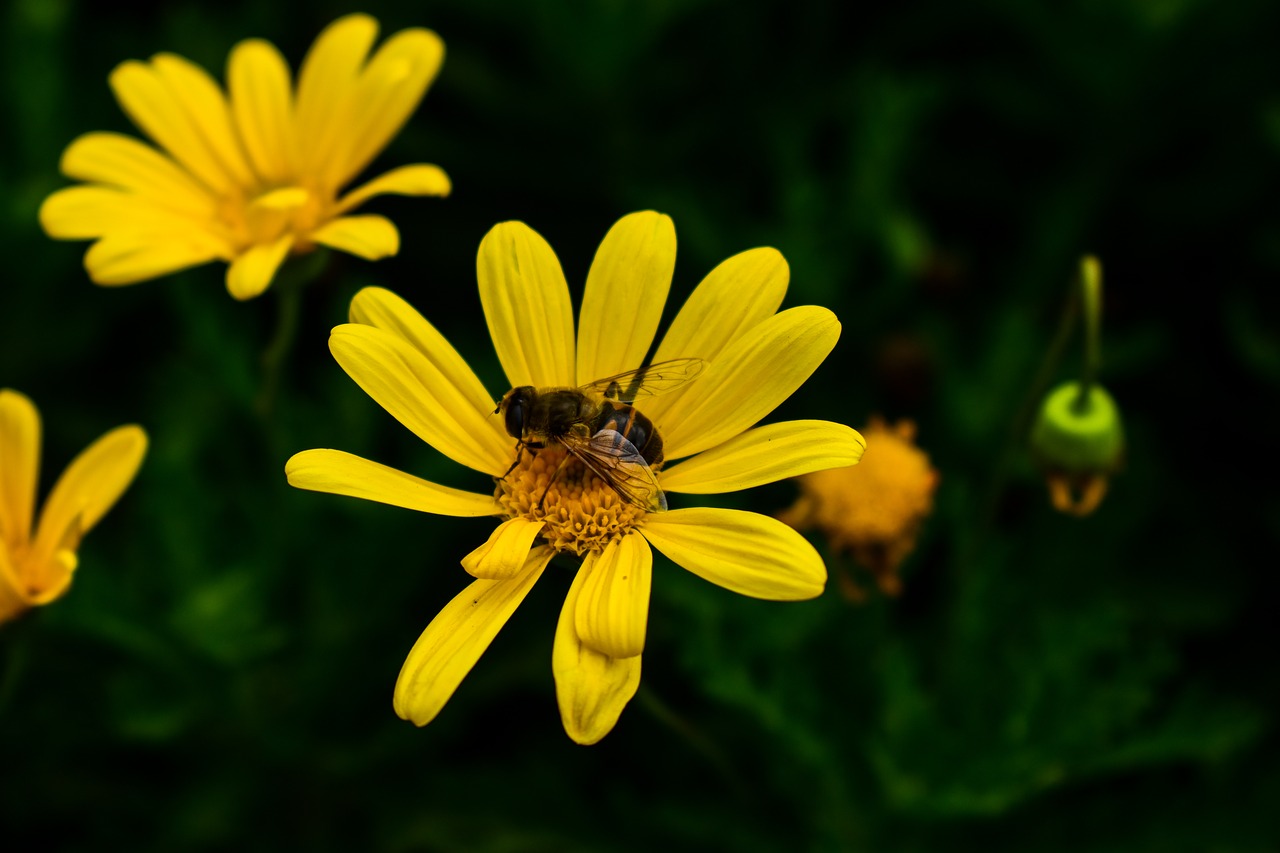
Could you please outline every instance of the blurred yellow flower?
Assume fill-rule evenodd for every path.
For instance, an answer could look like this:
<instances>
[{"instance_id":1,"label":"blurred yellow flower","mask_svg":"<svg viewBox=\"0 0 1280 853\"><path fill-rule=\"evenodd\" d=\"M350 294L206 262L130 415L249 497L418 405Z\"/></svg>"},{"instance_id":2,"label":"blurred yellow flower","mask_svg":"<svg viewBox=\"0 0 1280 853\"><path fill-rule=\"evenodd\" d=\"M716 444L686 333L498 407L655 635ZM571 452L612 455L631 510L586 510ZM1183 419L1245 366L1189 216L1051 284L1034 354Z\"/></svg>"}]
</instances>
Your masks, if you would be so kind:
<instances>
[{"instance_id":1,"label":"blurred yellow flower","mask_svg":"<svg viewBox=\"0 0 1280 853\"><path fill-rule=\"evenodd\" d=\"M438 166L421 164L398 167L341 196L340 190L363 171L408 120L441 66L444 48L436 33L416 28L397 32L369 57L379 25L368 15L354 14L337 20L322 32L301 65L295 93L288 65L273 44L255 38L237 44L228 59L226 95L207 72L180 56L162 52L147 62L125 61L110 74L110 84L124 111L161 149L120 134L96 131L79 137L64 152L60 168L66 176L88 183L54 192L41 206L40 221L51 238L96 240L84 258L89 277L102 286L135 283L216 260L229 262L225 284L233 297L245 300L264 292L287 256L309 252L321 244L372 260L397 254L400 234L390 221L379 215L347 215L369 198L382 194L445 196L450 192L450 180Z\"/></svg>"},{"instance_id":2,"label":"blurred yellow flower","mask_svg":"<svg viewBox=\"0 0 1280 853\"><path fill-rule=\"evenodd\" d=\"M800 530L818 527L836 552L850 552L858 563L872 573L884 594L897 595L902 588L896 569L914 548L921 523L932 511L934 493L939 479L926 454L914 444L916 428L913 422L904 419L891 427L878 417L872 417L863 433L868 451L859 466L813 472L798 478L802 493L796 504L781 515L782 521ZM851 577L842 577L844 593L856 601L864 595Z\"/></svg>"},{"instance_id":3,"label":"blurred yellow flower","mask_svg":"<svg viewBox=\"0 0 1280 853\"><path fill-rule=\"evenodd\" d=\"M134 425L121 426L105 434L80 454L59 477L33 529L35 496L39 469L41 426L38 411L27 397L10 389L0 389L0 623L11 619L30 608L48 603L65 594L77 565L76 552L83 537L114 504L133 479L146 452L147 439L143 429Z\"/></svg>"},{"instance_id":4,"label":"blurred yellow flower","mask_svg":"<svg viewBox=\"0 0 1280 853\"><path fill-rule=\"evenodd\" d=\"M394 707L400 716L422 726L434 718L557 553L582 557L560 616L551 660L564 729L577 743L593 744L609 732L638 686L652 579L652 546L700 577L745 595L778 601L819 596L827 579L823 561L805 539L775 519L746 511L693 507L653 513L625 501L609 485L553 444L520 458L489 393L458 353L419 313L389 291L368 287L353 299L349 324L334 328L329 345L338 363L370 396L419 437L464 466L494 477L494 494L471 493L438 485L337 450L310 450L295 455L285 467L290 483L298 488L348 495L442 515L501 517L489 541L461 561L476 580L435 617L408 655L395 688ZM849 427L823 421L789 421L751 428L803 384L839 338L839 322L825 307L803 306L776 313L788 286L789 268L777 250L760 247L729 258L707 276L681 309L653 356L654 363L680 358L702 359L707 366L695 380L661 397L644 397L637 405L662 434L666 460L692 458L656 475L663 492L705 494L737 491L817 469L855 464L865 445ZM551 246L520 221L498 224L483 238L477 264L482 305L494 345L511 387L570 388L642 366L650 349L670 287L676 251L675 229L667 216L645 211L624 217L608 232L590 268L576 334L567 283Z\"/></svg>"}]
</instances>

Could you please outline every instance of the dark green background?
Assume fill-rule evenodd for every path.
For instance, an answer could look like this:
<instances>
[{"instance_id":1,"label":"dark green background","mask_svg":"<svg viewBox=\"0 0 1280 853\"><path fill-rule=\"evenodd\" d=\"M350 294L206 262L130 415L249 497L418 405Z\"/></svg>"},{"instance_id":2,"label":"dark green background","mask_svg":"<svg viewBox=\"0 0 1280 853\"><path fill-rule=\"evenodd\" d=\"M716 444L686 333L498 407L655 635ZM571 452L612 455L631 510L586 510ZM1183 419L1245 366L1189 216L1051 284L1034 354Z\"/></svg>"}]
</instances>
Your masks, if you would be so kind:
<instances>
[{"instance_id":1,"label":"dark green background","mask_svg":"<svg viewBox=\"0 0 1280 853\"><path fill-rule=\"evenodd\" d=\"M153 444L136 484L84 545L76 582L64 600L0 629L0 845L6 850L221 850L562 851L674 849L932 851L1274 851L1280 843L1275 642L1277 503L1272 480L1280 354L1275 328L1280 252L1280 5L1204 0L920 1L876 7L814 2L370 3L387 33L418 24L438 30L448 51L441 75L413 120L374 166L438 162L455 181L449 200L381 198L365 208L392 217L404 237L400 256L374 264L340 255L310 291L272 419L253 410L278 306L275 291L243 305L226 296L221 264L120 290L93 287L80 266L86 245L49 242L35 221L66 143L90 129L132 131L105 84L117 62L173 50L218 74L237 39L268 37L296 67L315 34L350 7L237 2L144 4L133 17L105 4L19 0L1 5L0 83L0 383L31 395L46 419L42 489L90 440L121 422L143 423ZM739 598L658 560L642 690L601 745L575 747L560 729L550 668L552 631L571 571L551 570L434 723L420 731L391 712L390 693L402 659L428 620L469 581L458 562L493 526L289 489L281 469L293 451L335 446L453 485L483 490L488 483L427 448L368 399L328 356L325 338L362 285L390 286L442 328L497 396L506 390L478 305L473 254L490 225L521 218L556 248L576 299L598 241L621 214L648 207L673 216L680 248L668 317L707 271L727 256L758 244L778 247L793 269L787 305L822 303L840 315L844 336L826 364L774 417L825 417L861 427L870 413L911 417L942 478L935 513L905 571L905 595L851 607L832 588L813 603L781 604ZM1054 514L1015 433L1081 253L1099 254L1105 267L1104 378L1126 416L1130 454L1099 513L1083 521ZM786 482L715 502L775 513L797 494ZM1070 378L1079 364L1076 340L1053 378Z\"/></svg>"}]
</instances>

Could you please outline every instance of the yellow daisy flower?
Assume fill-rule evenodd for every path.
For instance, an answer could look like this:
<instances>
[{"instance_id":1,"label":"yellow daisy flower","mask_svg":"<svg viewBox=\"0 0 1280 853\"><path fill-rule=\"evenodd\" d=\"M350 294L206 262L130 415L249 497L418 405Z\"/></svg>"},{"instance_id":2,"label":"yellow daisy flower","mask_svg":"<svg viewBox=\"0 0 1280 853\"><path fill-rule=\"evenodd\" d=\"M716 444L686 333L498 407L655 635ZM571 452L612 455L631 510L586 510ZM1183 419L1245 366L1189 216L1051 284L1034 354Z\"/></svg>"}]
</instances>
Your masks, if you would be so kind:
<instances>
[{"instance_id":1,"label":"yellow daisy flower","mask_svg":"<svg viewBox=\"0 0 1280 853\"><path fill-rule=\"evenodd\" d=\"M421 164L398 167L346 193L339 194L394 137L418 105L441 65L444 45L433 31L415 28L394 34L370 57L379 26L373 18L357 13L337 20L320 34L301 66L295 92L288 65L273 44L254 38L237 44L228 59L226 95L207 72L180 56L162 52L147 62L125 61L110 74L110 85L124 111L161 149L120 134L96 131L77 138L64 152L60 168L66 176L88 183L54 192L41 206L40 221L51 238L96 241L84 258L91 279L102 286L131 284L216 260L229 262L225 284L233 297L244 300L263 293L286 258L324 245L373 260L396 254L400 245L397 228L381 215L348 215L369 198L382 194L445 196L450 192L450 180L438 166Z\"/></svg>"},{"instance_id":2,"label":"yellow daisy flower","mask_svg":"<svg viewBox=\"0 0 1280 853\"><path fill-rule=\"evenodd\" d=\"M495 410L495 400L452 346L408 304L385 289L365 288L351 302L350 323L333 329L329 347L340 365L370 396L419 437L457 462L495 478L497 491L488 495L447 488L337 450L311 450L294 455L285 468L291 485L451 516L496 516L503 519L487 542L461 561L475 581L435 616L410 652L395 687L394 706L400 716L422 726L433 719L558 552L581 557L556 630L552 663L562 721L571 739L589 745L609 732L638 686L652 579L652 545L682 567L732 591L763 599L800 600L821 594L827 575L821 557L804 538L776 520L756 513L720 508L681 508L651 513L633 504L555 445L519 455ZM841 326L828 309L807 305L778 312L790 271L777 250L760 247L729 258L707 276L679 312L651 361L693 358L706 363L698 378L671 393L637 402L664 439L666 460L688 459L656 473L665 493L711 494L738 491L805 472L858 462L864 445L857 431L817 419L751 427L799 388L833 348ZM575 337L569 290L555 253L539 235L521 222L499 223L482 240L477 265L482 305L494 345L511 387L572 388L643 365L654 338L674 270L676 239L672 220L653 211L626 216L608 232L590 268Z\"/></svg>"},{"instance_id":3,"label":"yellow daisy flower","mask_svg":"<svg viewBox=\"0 0 1280 853\"><path fill-rule=\"evenodd\" d=\"M0 623L11 619L30 608L48 603L65 594L77 565L76 552L83 537L115 503L134 478L146 452L147 438L142 428L131 424L109 431L76 457L57 481L33 529L35 495L38 479L41 427L38 411L27 397L10 389L0 389Z\"/></svg>"}]
</instances>

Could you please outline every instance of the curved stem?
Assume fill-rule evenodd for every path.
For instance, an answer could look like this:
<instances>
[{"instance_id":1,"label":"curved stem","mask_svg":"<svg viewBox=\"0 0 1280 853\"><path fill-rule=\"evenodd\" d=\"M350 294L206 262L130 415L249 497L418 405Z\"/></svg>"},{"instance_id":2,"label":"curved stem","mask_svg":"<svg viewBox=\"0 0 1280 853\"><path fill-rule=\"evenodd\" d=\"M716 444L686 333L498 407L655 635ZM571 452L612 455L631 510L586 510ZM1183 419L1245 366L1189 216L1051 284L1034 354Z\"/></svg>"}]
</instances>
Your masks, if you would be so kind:
<instances>
[{"instance_id":1,"label":"curved stem","mask_svg":"<svg viewBox=\"0 0 1280 853\"><path fill-rule=\"evenodd\" d=\"M1084 327L1084 346L1083 361L1079 392L1072 408L1079 414L1083 414L1088 406L1089 393L1096 379L1100 362L1100 335L1102 274L1100 262L1091 254L1081 260L1081 299Z\"/></svg>"}]
</instances>

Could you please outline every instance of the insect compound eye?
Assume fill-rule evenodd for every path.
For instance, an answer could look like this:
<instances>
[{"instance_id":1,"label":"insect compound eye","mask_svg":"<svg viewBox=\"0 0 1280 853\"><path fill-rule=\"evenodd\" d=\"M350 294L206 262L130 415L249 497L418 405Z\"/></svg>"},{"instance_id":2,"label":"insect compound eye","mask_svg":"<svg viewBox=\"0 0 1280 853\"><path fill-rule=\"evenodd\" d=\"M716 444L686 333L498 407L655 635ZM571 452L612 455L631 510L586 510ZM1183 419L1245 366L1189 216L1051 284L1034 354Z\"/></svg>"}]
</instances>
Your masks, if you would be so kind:
<instances>
[{"instance_id":1,"label":"insect compound eye","mask_svg":"<svg viewBox=\"0 0 1280 853\"><path fill-rule=\"evenodd\" d=\"M505 421L505 427L509 435L518 438L523 438L526 409L526 389L522 387L511 392L506 401L504 417Z\"/></svg>"}]
</instances>

